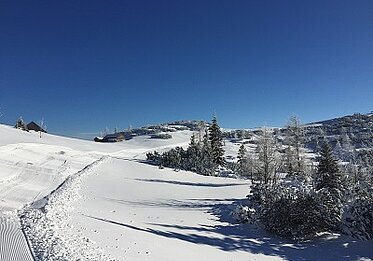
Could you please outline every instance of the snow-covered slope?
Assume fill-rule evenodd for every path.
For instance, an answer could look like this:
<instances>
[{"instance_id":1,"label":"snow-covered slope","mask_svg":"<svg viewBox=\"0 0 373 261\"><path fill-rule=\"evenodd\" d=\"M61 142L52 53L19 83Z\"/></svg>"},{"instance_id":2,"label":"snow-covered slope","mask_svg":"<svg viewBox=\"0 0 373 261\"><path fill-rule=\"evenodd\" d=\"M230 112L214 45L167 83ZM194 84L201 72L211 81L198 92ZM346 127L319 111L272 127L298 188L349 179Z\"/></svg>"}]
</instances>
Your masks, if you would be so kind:
<instances>
[{"instance_id":1,"label":"snow-covered slope","mask_svg":"<svg viewBox=\"0 0 373 261\"><path fill-rule=\"evenodd\" d=\"M167 148L176 145L185 146L191 134L188 130L175 134L173 138L167 141L151 140L147 136L139 137L127 142L106 144L63 137L47 134L43 134L40 139L39 133L21 131L5 125L0 125L0 221L1 219L0 233L7 241L2 241L0 251L0 260L25 260L25 253L29 254L26 242L23 236L17 216L17 211L25 205L36 201L46 196L58 187L68 177L78 172L99 159L104 155L119 155L124 151L129 155L139 155L143 157L146 152L158 147Z\"/></svg>"},{"instance_id":2,"label":"snow-covered slope","mask_svg":"<svg viewBox=\"0 0 373 261\"><path fill-rule=\"evenodd\" d=\"M147 136L141 136L119 143L98 143L61 137L45 134L40 139L38 133L27 133L0 124L0 260L33 260L28 245L32 245L33 253L37 260L216 260L345 260L373 259L373 243L357 241L341 235L324 235L314 242L294 243L274 238L258 229L245 225L235 224L229 213L247 195L249 187L246 181L225 178L207 177L188 172L162 169L142 163L147 151L164 150L176 146L187 146L192 131L179 131L172 133L172 139L166 140L151 139ZM226 144L233 155L238 145Z\"/></svg>"},{"instance_id":3,"label":"snow-covered slope","mask_svg":"<svg viewBox=\"0 0 373 261\"><path fill-rule=\"evenodd\" d=\"M191 135L191 131L182 131L174 134L172 139L166 140L159 140L151 139L147 136L137 137L127 142L115 143L96 143L92 141L88 141L56 136L44 133L40 139L39 133L21 131L8 126L0 125L0 212L12 211L18 209L24 205L39 199L43 197L55 188L70 175L77 172L101 157L108 154L115 156L123 153L134 156L139 155L145 155L146 152L154 149L161 150L176 146L186 146Z\"/></svg>"}]
</instances>

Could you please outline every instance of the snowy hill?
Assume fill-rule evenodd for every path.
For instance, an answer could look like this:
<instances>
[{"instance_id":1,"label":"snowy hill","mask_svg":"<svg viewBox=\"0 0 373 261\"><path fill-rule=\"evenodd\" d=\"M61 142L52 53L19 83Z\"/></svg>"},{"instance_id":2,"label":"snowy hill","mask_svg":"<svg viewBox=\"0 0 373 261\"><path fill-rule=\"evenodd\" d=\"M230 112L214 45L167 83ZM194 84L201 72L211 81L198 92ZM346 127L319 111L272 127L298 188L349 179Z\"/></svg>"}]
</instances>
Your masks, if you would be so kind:
<instances>
[{"instance_id":1,"label":"snowy hill","mask_svg":"<svg viewBox=\"0 0 373 261\"><path fill-rule=\"evenodd\" d=\"M158 168L144 163L145 154L150 151L162 151L177 146L186 147L194 130L180 127L172 132L171 139L152 139L150 135L137 135L130 140L116 143L101 143L74 139L45 134L40 138L38 133L20 131L0 124L0 260L199 260L372 260L373 252L370 241L357 241L346 236L325 234L312 242L297 243L275 238L259 229L235 222L230 212L244 200L249 190L249 182L244 180L203 176L189 172ZM234 154L238 146L230 142L226 144L226 150ZM174 126L184 126L179 122Z\"/></svg>"},{"instance_id":2,"label":"snowy hill","mask_svg":"<svg viewBox=\"0 0 373 261\"><path fill-rule=\"evenodd\" d=\"M344 145L345 146L350 146L354 149L368 148L372 146L373 124L373 114L356 114L333 119L314 123L306 124L306 134L309 139L307 145L311 148L317 148L317 143L321 140L321 136L325 136L329 142L335 147ZM341 143L338 146L337 143Z\"/></svg>"},{"instance_id":3,"label":"snowy hill","mask_svg":"<svg viewBox=\"0 0 373 261\"><path fill-rule=\"evenodd\" d=\"M351 161L358 162L364 165L368 163L373 165L373 113L367 114L355 114L328 120L305 124L304 126L305 146L308 149L310 157L312 158L312 153L318 152L323 143L326 141L330 144L337 157L342 161L351 162ZM247 129L241 130L228 130L224 132L224 135L227 140L233 143L240 142L244 142L249 145L255 146L257 137L260 133L260 129ZM280 144L284 144L284 138L286 135L286 128L271 128Z\"/></svg>"},{"instance_id":4,"label":"snowy hill","mask_svg":"<svg viewBox=\"0 0 373 261\"><path fill-rule=\"evenodd\" d=\"M17 248L12 244L18 244L20 249L27 248L16 213L25 205L39 200L48 195L67 179L106 155L120 155L123 150L130 156L141 155L154 148L164 149L178 145L183 147L191 134L187 131L181 131L171 139L166 141L152 140L146 137L138 137L126 143L105 144L45 134L40 138L39 133L22 131L5 125L0 125L0 217L2 221L1 232L13 235L5 238L2 244L0 260L31 260L26 250L14 252Z\"/></svg>"}]
</instances>

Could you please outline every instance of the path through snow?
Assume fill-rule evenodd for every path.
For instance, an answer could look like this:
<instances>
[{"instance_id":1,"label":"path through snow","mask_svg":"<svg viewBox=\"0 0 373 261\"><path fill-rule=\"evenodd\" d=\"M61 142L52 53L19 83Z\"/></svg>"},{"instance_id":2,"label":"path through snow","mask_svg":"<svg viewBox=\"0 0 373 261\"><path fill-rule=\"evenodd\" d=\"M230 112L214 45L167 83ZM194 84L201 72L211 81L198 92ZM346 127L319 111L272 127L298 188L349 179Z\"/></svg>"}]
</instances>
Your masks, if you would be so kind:
<instances>
[{"instance_id":1,"label":"path through snow","mask_svg":"<svg viewBox=\"0 0 373 261\"><path fill-rule=\"evenodd\" d=\"M25 239L19 225L17 211L25 205L37 201L47 195L52 191L68 177L104 155L118 152L122 150L132 150L134 154L141 154L145 151L161 146L171 146L175 144L186 144L192 132L185 131L175 134L173 138L167 141L159 140L151 140L146 137L139 137L127 142L112 144L105 144L45 134L40 138L38 133L21 131L8 126L0 125L0 218L0 239L0 260L28 260L23 253L29 253Z\"/></svg>"},{"instance_id":2,"label":"path through snow","mask_svg":"<svg viewBox=\"0 0 373 261\"><path fill-rule=\"evenodd\" d=\"M79 199L68 203L72 208L68 223L69 230L90 241L86 249L98 250L116 260L160 260L165 261L170 260L213 260L217 261L230 260L323 260L334 261L371 260L373 256L372 241L358 241L346 236L336 235L324 235L313 241L300 243L279 239L258 229L245 225L235 224L229 213L248 191L249 185L246 181L224 178L209 177L183 171L176 172L171 169L162 169L138 162L130 157L122 159L114 158L104 162L87 175L80 176ZM65 245L70 251L79 253L81 246L76 242L70 241Z\"/></svg>"},{"instance_id":3,"label":"path through snow","mask_svg":"<svg viewBox=\"0 0 373 261\"><path fill-rule=\"evenodd\" d=\"M0 260L17 260L28 261L32 259L16 216L16 210L26 204L34 203L20 212L25 230L34 247L37 256L46 260L167 260L213 260L217 261L230 260L336 260L340 261L373 260L373 248L372 241L358 241L346 236L336 235L325 235L313 241L299 244L279 239L246 225L234 224L229 212L248 192L248 182L237 180L202 176L183 171L177 172L170 169L161 170L156 167L144 164L135 159L144 159L144 153L155 149L164 150L177 145L184 146L188 143L191 132L186 131L174 133L171 140L152 140L145 137L137 137L130 141L116 144L102 144L59 137L47 134L41 139L34 133L27 133L0 125L0 214ZM104 155L112 156L111 160L100 160L89 167L85 167ZM63 185L49 195L62 181ZM63 182L69 176L74 173L72 177Z\"/></svg>"},{"instance_id":4,"label":"path through snow","mask_svg":"<svg viewBox=\"0 0 373 261\"><path fill-rule=\"evenodd\" d=\"M84 169L69 177L55 190L49 195L41 199L22 209L19 214L26 234L29 239L37 260L112 260L109 255L105 254L100 247L96 247L90 239L82 235L81 231L77 230L71 220L71 216L74 210L72 204L76 201L81 200L80 191L83 176L93 172L107 157L102 158L85 167Z\"/></svg>"},{"instance_id":5,"label":"path through snow","mask_svg":"<svg viewBox=\"0 0 373 261\"><path fill-rule=\"evenodd\" d=\"M33 261L33 257L29 249L28 245L21 228L18 218L10 217L4 215L0 217L0 260L9 261Z\"/></svg>"}]
</instances>

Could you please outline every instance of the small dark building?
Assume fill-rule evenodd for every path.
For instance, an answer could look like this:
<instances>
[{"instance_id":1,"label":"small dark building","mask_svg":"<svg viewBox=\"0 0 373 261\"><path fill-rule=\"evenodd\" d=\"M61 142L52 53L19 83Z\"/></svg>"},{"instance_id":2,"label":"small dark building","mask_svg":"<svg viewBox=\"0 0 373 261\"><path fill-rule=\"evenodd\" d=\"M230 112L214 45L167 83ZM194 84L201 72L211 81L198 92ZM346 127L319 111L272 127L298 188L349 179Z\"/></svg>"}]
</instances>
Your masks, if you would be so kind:
<instances>
[{"instance_id":1,"label":"small dark building","mask_svg":"<svg viewBox=\"0 0 373 261\"><path fill-rule=\"evenodd\" d=\"M44 129L39 126L39 125L32 121L32 123L31 121L28 125L27 123L27 129L29 130L33 130L39 132L39 131L42 132L47 133Z\"/></svg>"},{"instance_id":2,"label":"small dark building","mask_svg":"<svg viewBox=\"0 0 373 261\"><path fill-rule=\"evenodd\" d=\"M96 142L104 142L104 138L102 137L95 137L94 140Z\"/></svg>"},{"instance_id":3,"label":"small dark building","mask_svg":"<svg viewBox=\"0 0 373 261\"><path fill-rule=\"evenodd\" d=\"M113 134L109 134L105 136L103 141L106 142L119 142L124 140L125 138L123 134L121 133L117 133Z\"/></svg>"},{"instance_id":4,"label":"small dark building","mask_svg":"<svg viewBox=\"0 0 373 261\"><path fill-rule=\"evenodd\" d=\"M134 134L128 131L123 131L125 132L119 132L112 134L107 134L106 136L102 137L95 137L94 140L96 142L120 142L125 140L129 140L136 136L136 134Z\"/></svg>"}]
</instances>

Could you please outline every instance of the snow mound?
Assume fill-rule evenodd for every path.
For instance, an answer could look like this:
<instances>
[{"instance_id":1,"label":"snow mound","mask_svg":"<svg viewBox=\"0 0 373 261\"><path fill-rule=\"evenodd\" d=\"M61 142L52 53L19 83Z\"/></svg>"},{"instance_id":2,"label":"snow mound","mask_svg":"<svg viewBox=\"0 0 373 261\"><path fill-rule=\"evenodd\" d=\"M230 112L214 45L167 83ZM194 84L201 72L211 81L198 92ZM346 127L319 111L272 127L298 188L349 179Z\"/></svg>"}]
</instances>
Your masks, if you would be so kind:
<instances>
[{"instance_id":1,"label":"snow mound","mask_svg":"<svg viewBox=\"0 0 373 261\"><path fill-rule=\"evenodd\" d=\"M31 244L36 260L114 260L91 240L83 236L80 230L74 227L71 223L71 215L74 210L72 206L74 202L81 199L79 192L82 182L83 176L93 172L101 162L108 161L108 157L103 157L66 179L58 188L49 195L27 206L18 212L24 230Z\"/></svg>"}]
</instances>

